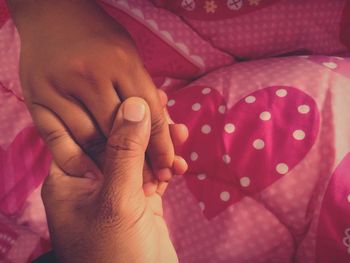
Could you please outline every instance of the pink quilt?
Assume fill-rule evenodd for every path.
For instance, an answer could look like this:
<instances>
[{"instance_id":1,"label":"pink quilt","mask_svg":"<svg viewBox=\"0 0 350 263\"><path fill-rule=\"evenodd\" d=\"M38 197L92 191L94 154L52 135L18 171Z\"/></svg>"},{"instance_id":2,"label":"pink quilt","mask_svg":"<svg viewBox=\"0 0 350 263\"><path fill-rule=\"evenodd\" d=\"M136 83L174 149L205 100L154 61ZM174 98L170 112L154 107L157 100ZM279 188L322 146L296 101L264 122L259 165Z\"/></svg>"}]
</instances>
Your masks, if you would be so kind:
<instances>
[{"instance_id":1,"label":"pink quilt","mask_svg":"<svg viewBox=\"0 0 350 263\"><path fill-rule=\"evenodd\" d=\"M350 114L350 58L346 58L350 45L350 3L345 0L326 1L322 0L233 0L223 1L185 0L179 1L105 0L100 3L109 14L122 23L134 38L145 64L157 86L165 90L169 95L168 109L174 121L186 124L189 129L190 138L183 147L177 150L189 162L189 170L184 176L175 178L168 188L164 202L165 216L180 262L189 263L227 262L248 263L345 263L350 261ZM51 157L35 129L23 101L18 75L19 38L7 11L4 1L0 0L0 262L13 263L28 262L50 248L44 210L40 197L40 186L48 171ZM236 63L243 58L259 58L265 59ZM300 54L292 57L266 58L286 54Z\"/></svg>"}]
</instances>

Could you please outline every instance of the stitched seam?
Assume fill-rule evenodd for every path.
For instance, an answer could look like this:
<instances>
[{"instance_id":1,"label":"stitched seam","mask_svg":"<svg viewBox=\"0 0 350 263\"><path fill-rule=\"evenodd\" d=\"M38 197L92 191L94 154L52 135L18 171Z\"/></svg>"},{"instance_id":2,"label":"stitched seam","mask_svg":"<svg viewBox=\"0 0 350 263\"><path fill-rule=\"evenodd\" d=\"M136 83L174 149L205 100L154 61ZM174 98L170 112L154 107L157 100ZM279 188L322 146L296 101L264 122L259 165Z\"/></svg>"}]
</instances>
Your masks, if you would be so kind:
<instances>
[{"instance_id":1,"label":"stitched seam","mask_svg":"<svg viewBox=\"0 0 350 263\"><path fill-rule=\"evenodd\" d=\"M6 87L5 86L0 80L0 88L1 88L7 93L9 93L17 99L18 101L23 102L24 102L24 99L15 94L12 90Z\"/></svg>"}]
</instances>

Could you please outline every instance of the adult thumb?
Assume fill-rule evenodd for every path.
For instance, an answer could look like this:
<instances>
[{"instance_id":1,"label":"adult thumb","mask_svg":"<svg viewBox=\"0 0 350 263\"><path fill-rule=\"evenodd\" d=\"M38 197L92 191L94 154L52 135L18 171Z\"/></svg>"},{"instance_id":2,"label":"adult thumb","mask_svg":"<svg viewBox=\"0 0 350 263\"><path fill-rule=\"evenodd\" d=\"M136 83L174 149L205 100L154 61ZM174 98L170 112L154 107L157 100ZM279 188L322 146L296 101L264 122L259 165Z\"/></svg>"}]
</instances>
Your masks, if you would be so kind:
<instances>
[{"instance_id":1,"label":"adult thumb","mask_svg":"<svg viewBox=\"0 0 350 263\"><path fill-rule=\"evenodd\" d=\"M145 152L149 141L151 125L150 111L148 105L143 99L136 97L130 97L123 102L119 108L114 121L113 127L109 136L107 143L104 171L104 195L109 199L115 199L111 202L120 202L124 200L129 200L133 195L142 193L142 179L143 167L145 159Z\"/></svg>"}]
</instances>

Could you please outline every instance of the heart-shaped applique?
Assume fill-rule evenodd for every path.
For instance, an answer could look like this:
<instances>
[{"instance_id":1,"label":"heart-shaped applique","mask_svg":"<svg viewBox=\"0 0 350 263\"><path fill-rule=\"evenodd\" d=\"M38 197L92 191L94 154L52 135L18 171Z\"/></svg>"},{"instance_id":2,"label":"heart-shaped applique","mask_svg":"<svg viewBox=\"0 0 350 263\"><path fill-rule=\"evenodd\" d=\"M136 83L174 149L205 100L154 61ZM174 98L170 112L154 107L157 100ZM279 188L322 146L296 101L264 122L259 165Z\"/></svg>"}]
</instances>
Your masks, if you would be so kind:
<instances>
[{"instance_id":1,"label":"heart-shaped applique","mask_svg":"<svg viewBox=\"0 0 350 263\"><path fill-rule=\"evenodd\" d=\"M349 218L350 214L350 178L349 174L350 168L350 153L348 153L336 169L332 176L324 197L319 219L316 240L316 258L315 262L320 263L331 263L329 262L345 263L350 262L350 222Z\"/></svg>"},{"instance_id":2,"label":"heart-shaped applique","mask_svg":"<svg viewBox=\"0 0 350 263\"><path fill-rule=\"evenodd\" d=\"M5 150L0 147L0 182L2 182L0 185L0 212L7 214L12 214L18 211L27 197L43 180L47 174L51 159L48 149L46 148L37 131L34 127L27 127L19 133L9 147Z\"/></svg>"},{"instance_id":3,"label":"heart-shaped applique","mask_svg":"<svg viewBox=\"0 0 350 263\"><path fill-rule=\"evenodd\" d=\"M309 96L297 88L282 86L269 87L255 91L240 100L230 109L226 109L226 103L223 97L215 90L209 87L199 86L190 86L170 95L168 104L170 114L175 122L186 124L189 129L190 137L186 143L178 152L188 160L189 168L185 177L188 187L197 199L205 216L210 220L231 205L237 202L247 195L254 195L259 193L267 187L284 176L303 159L314 143L319 129L319 113L315 101Z\"/></svg>"}]
</instances>

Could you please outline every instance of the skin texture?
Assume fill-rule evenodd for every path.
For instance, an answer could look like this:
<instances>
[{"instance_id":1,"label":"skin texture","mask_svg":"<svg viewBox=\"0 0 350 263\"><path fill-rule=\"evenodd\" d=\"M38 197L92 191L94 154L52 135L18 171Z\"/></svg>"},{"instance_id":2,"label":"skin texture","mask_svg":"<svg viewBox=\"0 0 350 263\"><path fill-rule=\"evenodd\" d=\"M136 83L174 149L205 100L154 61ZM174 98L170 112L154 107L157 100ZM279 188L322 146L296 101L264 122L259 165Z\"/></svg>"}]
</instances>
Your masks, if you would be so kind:
<instances>
[{"instance_id":1,"label":"skin texture","mask_svg":"<svg viewBox=\"0 0 350 263\"><path fill-rule=\"evenodd\" d=\"M103 167L106 139L109 135L115 114L122 101L131 96L141 97L147 101L151 111L151 134L147 154L149 162L157 178L166 181L170 179L175 167L185 169L186 165L183 160L175 155L169 128L159 94L150 77L145 69L132 40L122 27L112 19L92 0L8 0L10 9L21 38L20 77L26 103L35 123L49 147L58 166L68 174L76 176L95 170L94 163L88 160L83 153L87 153L99 167ZM66 147L65 142L72 138L83 151L75 147Z\"/></svg>"},{"instance_id":2,"label":"skin texture","mask_svg":"<svg viewBox=\"0 0 350 263\"><path fill-rule=\"evenodd\" d=\"M21 38L20 75L25 100L35 123L52 152L54 160L50 173L43 185L42 194L54 249L59 262L174 262L178 261L163 218L162 197L172 173L183 174L187 168L187 163L180 157L175 155L173 146L184 142L188 134L185 125L173 124L164 109L167 101L166 95L155 88L139 57L130 37L121 26L107 16L94 1L72 0L8 0L10 8ZM124 103L142 103L146 109L143 121L131 123L123 118ZM146 149L149 162L145 162Z\"/></svg>"},{"instance_id":3,"label":"skin texture","mask_svg":"<svg viewBox=\"0 0 350 263\"><path fill-rule=\"evenodd\" d=\"M113 127L108 139L104 166L102 171L95 171L95 174L82 177L72 177L65 173L54 163L48 176L43 186L42 193L52 240L58 262L115 262L142 263L165 262L169 263L178 262L177 256L168 234L167 228L163 218L162 197L167 183L157 181L153 183L153 188L146 193L144 188L142 176L144 167L144 156L149 141L151 129L150 111L146 102L140 98L133 97L128 99L121 105L114 121ZM140 122L125 120L126 111L136 105L143 104L146 113ZM187 135L182 133L183 137L174 138L174 142L181 144Z\"/></svg>"}]
</instances>

